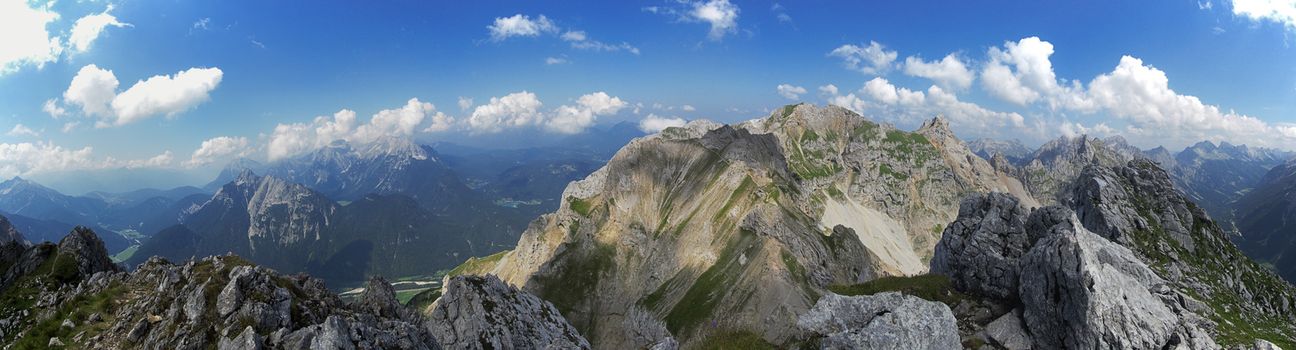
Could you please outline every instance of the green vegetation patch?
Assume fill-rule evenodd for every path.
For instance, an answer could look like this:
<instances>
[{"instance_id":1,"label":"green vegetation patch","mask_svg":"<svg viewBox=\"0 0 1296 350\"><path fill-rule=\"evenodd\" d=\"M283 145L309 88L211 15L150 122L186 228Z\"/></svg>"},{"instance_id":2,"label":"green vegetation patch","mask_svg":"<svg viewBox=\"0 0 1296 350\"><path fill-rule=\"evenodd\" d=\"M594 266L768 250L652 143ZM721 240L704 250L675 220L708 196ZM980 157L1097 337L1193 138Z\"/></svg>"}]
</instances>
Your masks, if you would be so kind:
<instances>
[{"instance_id":1,"label":"green vegetation patch","mask_svg":"<svg viewBox=\"0 0 1296 350\"><path fill-rule=\"evenodd\" d=\"M720 301L732 287L741 273L744 266L738 261L743 254L752 255L759 250L760 246L757 241L754 233L743 230L736 237L732 238L721 254L717 262L700 275L693 283L683 297L675 305L665 319L666 327L674 334L684 334L712 316Z\"/></svg>"},{"instance_id":2,"label":"green vegetation patch","mask_svg":"<svg viewBox=\"0 0 1296 350\"><path fill-rule=\"evenodd\" d=\"M413 295L407 300L402 301L403 304L417 311L421 312L429 306L440 297L442 292L440 288L432 288L424 290Z\"/></svg>"},{"instance_id":3,"label":"green vegetation patch","mask_svg":"<svg viewBox=\"0 0 1296 350\"><path fill-rule=\"evenodd\" d=\"M462 275L479 274L493 269L500 259L510 252L510 250L506 250L483 257L471 257L445 274L450 277Z\"/></svg>"},{"instance_id":4,"label":"green vegetation patch","mask_svg":"<svg viewBox=\"0 0 1296 350\"><path fill-rule=\"evenodd\" d=\"M572 312L579 305L593 299L589 297L597 288L604 273L615 268L616 246L597 242L587 249L566 249L553 260L563 262L562 268L552 275L540 275L535 277L539 284L538 296L552 303L583 334L591 334L594 324L573 318Z\"/></svg>"},{"instance_id":5,"label":"green vegetation patch","mask_svg":"<svg viewBox=\"0 0 1296 350\"><path fill-rule=\"evenodd\" d=\"M700 341L696 348L700 350L750 350L777 349L777 347L767 342L759 335L753 332L744 330L729 330L728 329L715 332Z\"/></svg>"},{"instance_id":6,"label":"green vegetation patch","mask_svg":"<svg viewBox=\"0 0 1296 350\"><path fill-rule=\"evenodd\" d=\"M123 262L132 258L140 246L139 244L135 244L130 246L122 251L112 256L111 258L114 263L119 263Z\"/></svg>"},{"instance_id":7,"label":"green vegetation patch","mask_svg":"<svg viewBox=\"0 0 1296 350\"><path fill-rule=\"evenodd\" d=\"M118 283L114 283L103 291L89 296L79 296L61 304L53 316L33 325L24 336L11 344L13 349L40 349L47 348L50 337L57 337L71 348L77 348L84 344L77 344L72 341L73 336L81 332L86 332L82 339L88 339L106 330L109 322L100 322L86 325L86 320L93 314L98 313L106 317L110 317L117 306L116 300L123 292L125 288ZM60 326L64 320L71 320L75 327L67 328Z\"/></svg>"},{"instance_id":8,"label":"green vegetation patch","mask_svg":"<svg viewBox=\"0 0 1296 350\"><path fill-rule=\"evenodd\" d=\"M593 204L588 201L587 199L583 199L574 197L569 197L568 200L570 208L577 213L585 217L589 217L591 212L593 208Z\"/></svg>"},{"instance_id":9,"label":"green vegetation patch","mask_svg":"<svg viewBox=\"0 0 1296 350\"><path fill-rule=\"evenodd\" d=\"M955 290L947 276L931 274L914 276L891 276L878 278L861 284L849 285L837 285L829 286L828 290L844 296L871 295L883 292L895 291L933 301L938 301L953 307L969 297Z\"/></svg>"}]
</instances>

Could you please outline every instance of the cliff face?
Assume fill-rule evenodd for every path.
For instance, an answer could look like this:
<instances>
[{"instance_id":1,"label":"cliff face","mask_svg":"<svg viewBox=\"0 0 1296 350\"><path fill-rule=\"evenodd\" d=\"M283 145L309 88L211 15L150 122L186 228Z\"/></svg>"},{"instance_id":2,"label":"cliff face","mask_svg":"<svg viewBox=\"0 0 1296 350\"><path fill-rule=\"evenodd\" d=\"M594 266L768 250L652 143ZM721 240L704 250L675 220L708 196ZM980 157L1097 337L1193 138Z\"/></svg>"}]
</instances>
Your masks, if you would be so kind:
<instances>
[{"instance_id":1,"label":"cliff face","mask_svg":"<svg viewBox=\"0 0 1296 350\"><path fill-rule=\"evenodd\" d=\"M597 347L650 347L635 334L649 333L627 315L651 315L686 346L718 331L743 330L762 335L765 340L779 345L801 334L795 324L796 316L809 309L829 285L857 283L886 275L911 275L924 273L941 230L956 214L959 198L968 193L990 191L1015 192L1029 199L1019 181L1000 173L957 141L943 120L935 119L914 133L874 123L842 108L793 105L777 111L767 118L730 126L699 122L632 141L602 169L568 186L560 209L533 222L514 251L504 256L496 266L482 269L551 301Z\"/></svg>"},{"instance_id":2,"label":"cliff face","mask_svg":"<svg viewBox=\"0 0 1296 350\"><path fill-rule=\"evenodd\" d=\"M950 277L953 287L971 295L1021 306L1022 311L1001 316L1022 325L1036 348L1168 348L1207 349L1254 345L1258 339L1289 346L1296 342L1296 320L1292 315L1296 289L1242 254L1205 212L1174 188L1167 173L1148 160L1135 160L1120 166L1087 165L1061 193L1061 205L1028 210L1011 196L997 193L970 196L964 203L958 219L946 231L933 259L932 272Z\"/></svg>"}]
</instances>

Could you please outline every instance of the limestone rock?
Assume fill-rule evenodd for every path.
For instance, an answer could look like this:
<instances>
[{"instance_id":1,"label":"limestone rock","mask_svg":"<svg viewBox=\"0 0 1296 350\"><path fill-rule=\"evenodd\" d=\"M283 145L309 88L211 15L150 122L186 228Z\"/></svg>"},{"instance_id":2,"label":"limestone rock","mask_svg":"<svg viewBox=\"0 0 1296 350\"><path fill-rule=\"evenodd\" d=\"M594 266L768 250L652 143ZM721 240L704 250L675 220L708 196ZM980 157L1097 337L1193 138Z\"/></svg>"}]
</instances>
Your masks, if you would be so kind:
<instances>
[{"instance_id":1,"label":"limestone rock","mask_svg":"<svg viewBox=\"0 0 1296 350\"><path fill-rule=\"evenodd\" d=\"M969 195L961 204L958 218L947 227L935 249L935 254L931 262L931 273L948 275L956 288L976 294L1001 299L1012 299L1016 297L1018 282L1019 260L1031 246L1024 228L1026 216L1025 210L1013 196L1001 193Z\"/></svg>"},{"instance_id":2,"label":"limestone rock","mask_svg":"<svg viewBox=\"0 0 1296 350\"><path fill-rule=\"evenodd\" d=\"M429 317L428 328L443 347L453 349L497 349L590 348L589 344L562 316L552 304L506 284L493 275L480 276L457 276L451 279L440 299L435 302Z\"/></svg>"},{"instance_id":3,"label":"limestone rock","mask_svg":"<svg viewBox=\"0 0 1296 350\"><path fill-rule=\"evenodd\" d=\"M259 350L264 349L262 339L251 326L247 326L237 337L231 338L222 338L217 347L218 350Z\"/></svg>"},{"instance_id":4,"label":"limestone rock","mask_svg":"<svg viewBox=\"0 0 1296 350\"><path fill-rule=\"evenodd\" d=\"M1163 280L1137 258L1129 249L1109 241L1081 227L1055 226L1051 233L1041 240L1022 260L1020 293L1024 309L1023 316L1038 346L1045 348L1091 349L1096 348L1160 348L1169 345L1180 324L1179 316L1162 302L1156 293L1169 292Z\"/></svg>"},{"instance_id":5,"label":"limestone rock","mask_svg":"<svg viewBox=\"0 0 1296 350\"><path fill-rule=\"evenodd\" d=\"M365 286L364 290L354 306L361 310L383 317L401 318L400 314L401 306L395 295L395 291L390 283L380 276L374 276L369 279Z\"/></svg>"},{"instance_id":6,"label":"limestone rock","mask_svg":"<svg viewBox=\"0 0 1296 350\"><path fill-rule=\"evenodd\" d=\"M986 325L985 330L988 337L998 345L1010 350L1027 350L1032 349L1033 341L1022 322L1020 309L1014 309L1014 310L1002 316Z\"/></svg>"},{"instance_id":7,"label":"limestone rock","mask_svg":"<svg viewBox=\"0 0 1296 350\"><path fill-rule=\"evenodd\" d=\"M814 308L800 317L797 323L804 330L823 337L821 347L825 349L961 349L956 321L953 314L946 305L894 292L887 292L873 295L848 297L828 293L817 302Z\"/></svg>"},{"instance_id":8,"label":"limestone rock","mask_svg":"<svg viewBox=\"0 0 1296 350\"><path fill-rule=\"evenodd\" d=\"M77 269L81 276L90 276L97 272L113 272L121 270L112 261L101 239L90 229L78 226L60 241L58 247L59 253L74 258L76 263Z\"/></svg>"}]
</instances>

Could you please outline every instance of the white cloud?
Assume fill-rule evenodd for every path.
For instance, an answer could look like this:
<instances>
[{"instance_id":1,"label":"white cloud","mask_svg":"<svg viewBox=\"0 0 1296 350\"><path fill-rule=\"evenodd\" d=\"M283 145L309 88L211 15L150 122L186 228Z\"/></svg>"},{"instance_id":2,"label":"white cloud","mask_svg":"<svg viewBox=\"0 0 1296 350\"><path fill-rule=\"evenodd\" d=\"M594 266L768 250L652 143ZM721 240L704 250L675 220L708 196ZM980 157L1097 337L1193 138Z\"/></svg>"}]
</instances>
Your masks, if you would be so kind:
<instances>
[{"instance_id":1,"label":"white cloud","mask_svg":"<svg viewBox=\"0 0 1296 350\"><path fill-rule=\"evenodd\" d=\"M88 146L77 149L65 148L49 142L0 143L0 177L25 176L30 174L66 171L87 170L126 167L130 168L153 167L161 167L169 165L172 160L172 154L168 151L148 159L120 161L110 157L98 159L93 154L93 148Z\"/></svg>"},{"instance_id":2,"label":"white cloud","mask_svg":"<svg viewBox=\"0 0 1296 350\"><path fill-rule=\"evenodd\" d=\"M776 15L776 19L781 23L792 23L793 21L792 17L787 14L785 7L778 3L774 3L771 7L771 11Z\"/></svg>"},{"instance_id":3,"label":"white cloud","mask_svg":"<svg viewBox=\"0 0 1296 350\"><path fill-rule=\"evenodd\" d=\"M130 24L119 22L116 17L110 14L112 7L110 4L107 9L101 13L89 15L81 18L76 21L71 31L69 39L69 43L75 52L84 52L88 50L93 42L97 39L105 28L109 26L120 27L132 26Z\"/></svg>"},{"instance_id":4,"label":"white cloud","mask_svg":"<svg viewBox=\"0 0 1296 350\"><path fill-rule=\"evenodd\" d=\"M234 137L222 136L203 141L198 149L193 152L189 160L184 162L184 166L191 168L210 164L218 160L226 159L232 157L244 157L251 153L252 150L248 139L244 137Z\"/></svg>"},{"instance_id":5,"label":"white cloud","mask_svg":"<svg viewBox=\"0 0 1296 350\"><path fill-rule=\"evenodd\" d=\"M80 125L80 121L73 121L69 122L66 122L61 129L62 133L67 133L73 130Z\"/></svg>"},{"instance_id":6,"label":"white cloud","mask_svg":"<svg viewBox=\"0 0 1296 350\"><path fill-rule=\"evenodd\" d=\"M526 91L516 92L502 97L492 97L489 103L476 107L468 119L468 125L473 131L489 133L498 132L506 128L533 125L541 119L539 108L543 105L535 94Z\"/></svg>"},{"instance_id":7,"label":"white cloud","mask_svg":"<svg viewBox=\"0 0 1296 350\"><path fill-rule=\"evenodd\" d=\"M547 57L545 61L546 65L555 65L568 63L568 60L564 58L552 57Z\"/></svg>"},{"instance_id":8,"label":"white cloud","mask_svg":"<svg viewBox=\"0 0 1296 350\"><path fill-rule=\"evenodd\" d=\"M469 97L465 97L459 96L457 103L461 111L466 111L473 106L473 99Z\"/></svg>"},{"instance_id":9,"label":"white cloud","mask_svg":"<svg viewBox=\"0 0 1296 350\"><path fill-rule=\"evenodd\" d=\"M695 107L691 105L686 104L682 106L681 105L681 110L688 112L692 112L697 110L696 109Z\"/></svg>"},{"instance_id":10,"label":"white cloud","mask_svg":"<svg viewBox=\"0 0 1296 350\"><path fill-rule=\"evenodd\" d=\"M0 75L13 72L25 65L35 65L42 68L45 63L57 61L63 50L60 37L51 36L46 26L59 18L59 14L51 10L52 2L48 2L41 6L33 7L26 0L0 0L0 33L4 33L0 38Z\"/></svg>"},{"instance_id":11,"label":"white cloud","mask_svg":"<svg viewBox=\"0 0 1296 350\"><path fill-rule=\"evenodd\" d=\"M399 108L382 110L374 114L367 123L359 124L356 112L346 109L341 110L330 116L318 116L310 123L277 124L270 136L266 148L268 160L274 161L323 147L336 140L344 140L352 143L361 144L369 143L386 137L403 137L413 135L430 115L432 123L421 131L432 132L448 130L454 124L454 119L436 110L435 105L412 98Z\"/></svg>"},{"instance_id":12,"label":"white cloud","mask_svg":"<svg viewBox=\"0 0 1296 350\"><path fill-rule=\"evenodd\" d=\"M440 132L448 130L454 126L455 122L455 118L449 116L442 112L438 111L430 116L431 122L428 127L423 130L423 132Z\"/></svg>"},{"instance_id":13,"label":"white cloud","mask_svg":"<svg viewBox=\"0 0 1296 350\"><path fill-rule=\"evenodd\" d=\"M42 111L46 113L56 120L66 115L67 111L63 107L59 105L57 99L49 99L45 101L42 107Z\"/></svg>"},{"instance_id":14,"label":"white cloud","mask_svg":"<svg viewBox=\"0 0 1296 350\"><path fill-rule=\"evenodd\" d=\"M40 133L20 123L14 126L6 135L18 137L20 136L39 137Z\"/></svg>"},{"instance_id":15,"label":"white cloud","mask_svg":"<svg viewBox=\"0 0 1296 350\"><path fill-rule=\"evenodd\" d=\"M112 101L116 96L116 90L119 84L117 79L112 71L101 69L94 64L90 64L81 68L71 82L68 88L63 95L63 100L72 105L80 107L86 115L109 118L113 116L111 105Z\"/></svg>"},{"instance_id":16,"label":"white cloud","mask_svg":"<svg viewBox=\"0 0 1296 350\"><path fill-rule=\"evenodd\" d=\"M203 18L198 20L193 23L191 29L209 30L210 21L211 23L211 18Z\"/></svg>"},{"instance_id":17,"label":"white cloud","mask_svg":"<svg viewBox=\"0 0 1296 350\"><path fill-rule=\"evenodd\" d=\"M171 76L154 76L136 83L113 99L112 106L117 117L113 124L118 126L141 120L145 118L160 114L170 117L190 109L208 100L210 92L216 88L222 80L223 72L218 68L191 68Z\"/></svg>"},{"instance_id":18,"label":"white cloud","mask_svg":"<svg viewBox=\"0 0 1296 350\"><path fill-rule=\"evenodd\" d=\"M1244 17L1256 21L1271 21L1287 27L1288 29L1296 31L1296 0L1233 0L1232 2L1234 15Z\"/></svg>"},{"instance_id":19,"label":"white cloud","mask_svg":"<svg viewBox=\"0 0 1296 350\"><path fill-rule=\"evenodd\" d=\"M579 98L576 106L561 106L555 111L554 115L545 121L545 128L556 133L572 134L579 133L595 123L597 116L612 115L629 105L619 98L611 96L602 91L584 95Z\"/></svg>"},{"instance_id":20,"label":"white cloud","mask_svg":"<svg viewBox=\"0 0 1296 350\"><path fill-rule=\"evenodd\" d=\"M99 117L98 127L120 126L161 114L169 117L185 111L208 100L210 92L218 86L222 78L222 71L217 68L193 68L180 72L173 76L154 76L138 82L122 93L115 93L119 83L112 71L102 69L92 64L80 69L63 95L63 100L72 105L79 106L86 115Z\"/></svg>"},{"instance_id":21,"label":"white cloud","mask_svg":"<svg viewBox=\"0 0 1296 350\"><path fill-rule=\"evenodd\" d=\"M137 160L130 160L121 165L129 169L148 168L154 168L165 167L171 164L174 158L172 152L168 150L161 154L147 159Z\"/></svg>"},{"instance_id":22,"label":"white cloud","mask_svg":"<svg viewBox=\"0 0 1296 350\"><path fill-rule=\"evenodd\" d=\"M727 0L708 0L710 1L694 3L692 11L688 13L688 19L708 23L711 27L708 33L708 39L715 41L719 41L727 34L736 32L737 28L737 21L739 14L739 8Z\"/></svg>"},{"instance_id":23,"label":"white cloud","mask_svg":"<svg viewBox=\"0 0 1296 350\"><path fill-rule=\"evenodd\" d=\"M1036 37L1028 37L1015 42L1006 42L1004 48L993 47L988 50L990 61L986 64L981 73L982 86L992 95L1006 101L1022 106L1043 100L1053 109L1091 110L1092 108L1083 97L1083 87L1077 82L1067 85L1059 81L1054 71L1049 57L1054 53L1053 45Z\"/></svg>"},{"instance_id":24,"label":"white cloud","mask_svg":"<svg viewBox=\"0 0 1296 350\"><path fill-rule=\"evenodd\" d=\"M878 77L869 81L856 93L841 95L834 85L819 87L828 103L850 109L864 115L870 115L892 122L900 122L912 124L937 116L944 116L957 130L975 135L984 136L1011 135L1017 137L1026 127L1025 118L1017 113L1008 113L989 110L972 103L961 101L953 94L935 85L930 86L926 91L916 91L901 87L896 87L884 78Z\"/></svg>"},{"instance_id":25,"label":"white cloud","mask_svg":"<svg viewBox=\"0 0 1296 350\"><path fill-rule=\"evenodd\" d=\"M877 77L865 83L861 91L864 95L869 97L878 102L888 105L898 105L909 107L921 106L925 101L925 97L921 91L915 91L905 88L898 88L882 77Z\"/></svg>"},{"instance_id":26,"label":"white cloud","mask_svg":"<svg viewBox=\"0 0 1296 350\"><path fill-rule=\"evenodd\" d=\"M1262 146L1291 148L1296 145L1296 135L1288 135L1281 126L1272 125L1256 118L1229 111L1222 111L1219 107L1203 103L1198 97L1179 94L1170 88L1167 75L1157 68L1144 64L1142 60L1129 56L1124 56L1112 72L1099 75L1090 82L1088 96L1092 102L1112 116L1120 118L1128 122L1127 132L1143 139L1155 139L1173 146L1182 145L1199 140L1229 140L1233 142Z\"/></svg>"},{"instance_id":27,"label":"white cloud","mask_svg":"<svg viewBox=\"0 0 1296 350\"><path fill-rule=\"evenodd\" d=\"M612 115L631 105L618 97L611 96L604 92L597 92L584 95L578 98L575 105L562 105L547 113L540 110L543 104L534 93L523 91L491 99L489 103L476 107L466 121L466 126L474 133L493 133L508 129L527 127L541 127L550 132L570 134L582 132L596 121L599 116Z\"/></svg>"},{"instance_id":28,"label":"white cloud","mask_svg":"<svg viewBox=\"0 0 1296 350\"><path fill-rule=\"evenodd\" d=\"M408 136L413 134L416 129L423 121L427 115L437 113L434 104L419 101L417 98L411 98L402 108L382 110L372 116L370 122L357 128L355 139L361 143L368 142L387 136Z\"/></svg>"},{"instance_id":29,"label":"white cloud","mask_svg":"<svg viewBox=\"0 0 1296 350\"><path fill-rule=\"evenodd\" d=\"M871 75L880 74L890 69L891 65L898 57L898 53L894 51L887 51L884 46L872 40L867 47L863 47L850 44L843 45L831 51L828 55L833 57L837 57L842 59L845 66L849 69L858 71L862 73Z\"/></svg>"},{"instance_id":30,"label":"white cloud","mask_svg":"<svg viewBox=\"0 0 1296 350\"><path fill-rule=\"evenodd\" d=\"M533 20L528 16L519 14L509 17L503 17L495 18L494 23L488 26L492 41L500 41L510 37L519 36L533 37L548 33L555 33L560 30L553 22L543 15L539 15Z\"/></svg>"},{"instance_id":31,"label":"white cloud","mask_svg":"<svg viewBox=\"0 0 1296 350\"><path fill-rule=\"evenodd\" d=\"M970 87L974 78L973 72L968 69L966 64L954 54L949 54L939 61L927 62L918 57L912 56L906 58L904 66L905 74L929 79L947 89L966 89Z\"/></svg>"},{"instance_id":32,"label":"white cloud","mask_svg":"<svg viewBox=\"0 0 1296 350\"><path fill-rule=\"evenodd\" d=\"M669 127L679 127L683 126L687 123L684 119L677 117L661 117L654 114L650 114L642 119L639 124L639 129L647 133L656 133Z\"/></svg>"},{"instance_id":33,"label":"white cloud","mask_svg":"<svg viewBox=\"0 0 1296 350\"><path fill-rule=\"evenodd\" d=\"M779 84L776 88L779 95L790 100L798 100L802 94L804 94L808 91L803 87L786 84Z\"/></svg>"},{"instance_id":34,"label":"white cloud","mask_svg":"<svg viewBox=\"0 0 1296 350\"><path fill-rule=\"evenodd\" d=\"M75 169L85 169L102 167L104 163L95 161L92 157L92 147L86 147L79 149L68 149L46 142L36 143L0 143L0 177L8 178L13 176L44 172Z\"/></svg>"}]
</instances>

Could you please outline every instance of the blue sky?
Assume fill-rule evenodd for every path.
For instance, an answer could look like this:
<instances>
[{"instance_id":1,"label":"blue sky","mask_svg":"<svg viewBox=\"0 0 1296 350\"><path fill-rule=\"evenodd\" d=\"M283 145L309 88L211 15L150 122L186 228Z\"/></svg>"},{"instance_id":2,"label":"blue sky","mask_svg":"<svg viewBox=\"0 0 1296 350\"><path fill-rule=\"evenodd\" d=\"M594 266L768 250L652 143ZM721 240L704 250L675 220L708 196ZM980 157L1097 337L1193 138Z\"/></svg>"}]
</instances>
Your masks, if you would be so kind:
<instances>
[{"instance_id":1,"label":"blue sky","mask_svg":"<svg viewBox=\"0 0 1296 350\"><path fill-rule=\"evenodd\" d=\"M513 132L544 138L583 132L594 125L630 120L649 129L695 119L734 122L763 116L777 106L800 101L840 105L907 129L936 114L945 115L962 138L1017 138L1030 145L1068 134L1123 135L1138 146L1179 148L1204 139L1296 150L1296 2L1243 1L937 2L723 1L393 2L145 1L0 1L0 91L0 173L2 177L118 167L174 169L208 174L232 158L276 159L304 152L337 138L363 143L384 135L462 141Z\"/></svg>"}]
</instances>

